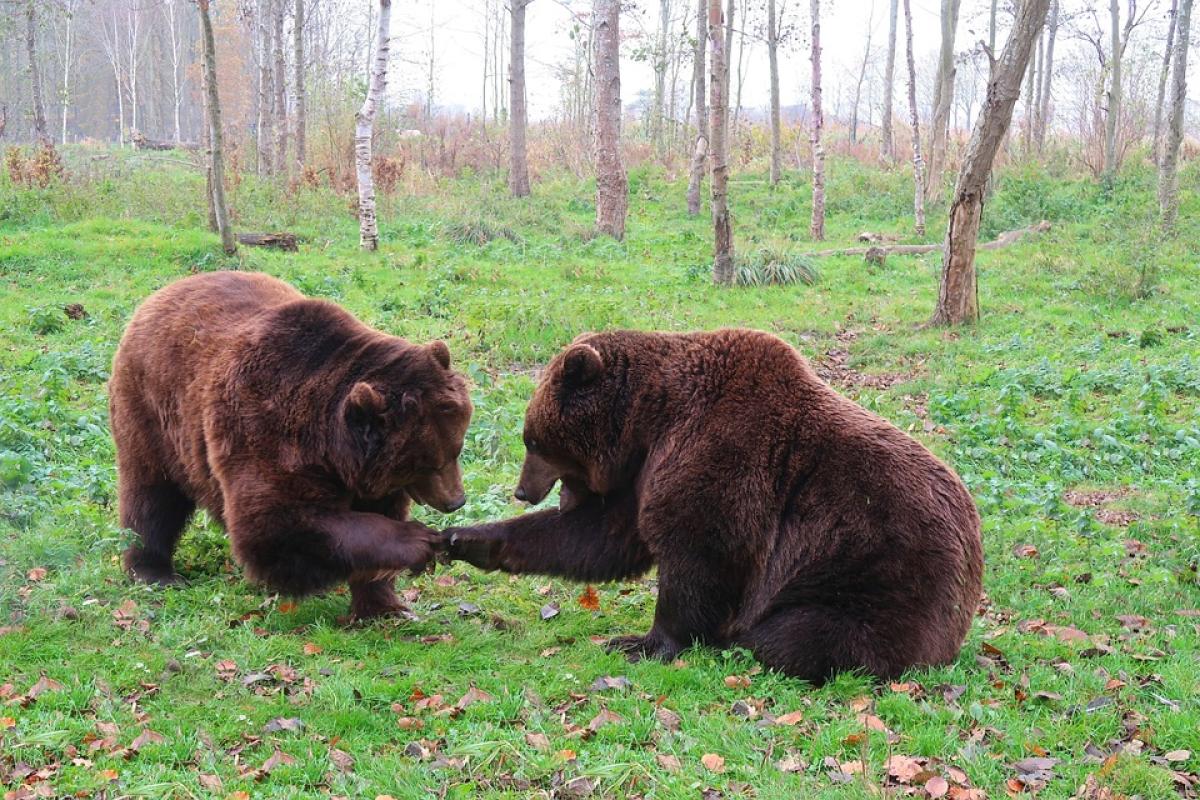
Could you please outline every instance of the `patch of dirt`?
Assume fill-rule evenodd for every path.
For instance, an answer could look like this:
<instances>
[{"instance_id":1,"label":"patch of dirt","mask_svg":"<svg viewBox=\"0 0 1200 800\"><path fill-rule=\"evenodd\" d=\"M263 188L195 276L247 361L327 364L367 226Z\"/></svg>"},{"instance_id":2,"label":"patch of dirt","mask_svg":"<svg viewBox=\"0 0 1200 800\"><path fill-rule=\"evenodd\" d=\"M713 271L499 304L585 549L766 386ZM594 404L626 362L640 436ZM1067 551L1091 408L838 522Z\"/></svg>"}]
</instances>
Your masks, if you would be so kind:
<instances>
[{"instance_id":1,"label":"patch of dirt","mask_svg":"<svg viewBox=\"0 0 1200 800\"><path fill-rule=\"evenodd\" d=\"M1139 519L1138 515L1132 511L1101 508L1094 513L1095 518L1100 522L1104 524L1120 527L1126 527Z\"/></svg>"},{"instance_id":2,"label":"patch of dirt","mask_svg":"<svg viewBox=\"0 0 1200 800\"><path fill-rule=\"evenodd\" d=\"M88 314L83 305L79 303L71 303L66 305L63 310L67 317L73 320L80 320L86 318Z\"/></svg>"},{"instance_id":3,"label":"patch of dirt","mask_svg":"<svg viewBox=\"0 0 1200 800\"><path fill-rule=\"evenodd\" d=\"M824 355L814 360L813 365L819 377L833 385L845 388L854 388L887 389L896 384L911 381L918 373L917 369L906 372L863 373L848 366L849 351L840 347L826 351ZM854 337L842 338L849 331L837 334L838 341L852 341Z\"/></svg>"},{"instance_id":4,"label":"patch of dirt","mask_svg":"<svg viewBox=\"0 0 1200 800\"><path fill-rule=\"evenodd\" d=\"M1119 487L1112 489L1086 490L1072 489L1063 493L1063 501L1070 505L1079 508L1090 507L1095 508L1104 506L1116 500L1126 498L1135 493L1131 487Z\"/></svg>"}]
</instances>

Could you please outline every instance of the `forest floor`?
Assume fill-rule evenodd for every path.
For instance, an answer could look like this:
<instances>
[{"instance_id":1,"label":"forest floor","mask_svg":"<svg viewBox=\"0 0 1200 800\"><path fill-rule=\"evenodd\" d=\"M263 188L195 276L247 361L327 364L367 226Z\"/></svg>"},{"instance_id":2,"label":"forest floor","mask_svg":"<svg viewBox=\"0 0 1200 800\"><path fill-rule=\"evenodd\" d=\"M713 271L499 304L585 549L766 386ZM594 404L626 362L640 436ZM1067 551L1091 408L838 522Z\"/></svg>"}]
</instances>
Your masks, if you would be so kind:
<instances>
[{"instance_id":1,"label":"forest floor","mask_svg":"<svg viewBox=\"0 0 1200 800\"><path fill-rule=\"evenodd\" d=\"M682 182L654 170L633 170L627 242L591 237L594 185L563 176L536 183L532 200L507 199L501 179L466 178L383 199L380 252L361 254L348 198L309 188L291 196L247 176L231 193L239 230L294 230L303 240L298 255L247 249L226 259L203 224L202 182L185 170L134 159L86 183L20 190L0 176L0 789L6 796L209 797L603 797L999 797L1026 792L1047 798L1170 797L1200 793L1200 324L1200 171L1186 169L1182 229L1174 241L1155 235L1153 172L1134 166L1111 187L1033 167L1006 169L985 212L984 236L1050 219L1052 231L979 257L982 322L959 330L925 329L937 291L937 256L821 260L812 285L722 289L711 287L709 219L685 215ZM676 331L742 324L774 332L800 348L838 389L920 439L957 469L976 496L984 522L986 599L957 662L880 685L848 674L819 689L758 669L746 653L691 649L677 663L628 663L598 643L650 626L655 579L593 587L484 573L460 564L400 584L419 620L347 627L345 593L289 602L246 582L218 528L200 516L184 536L178 563L188 585L165 590L130 584L118 561L132 534L118 528L104 380L123 326L146 295L181 275L223 268L264 270L347 307L373 326L417 340L443 337L472 382L476 409L463 458L470 502L456 515L419 514L436 527L520 513L511 496L522 457L521 421L537 368L579 332L623 326ZM757 173L730 182L738 250L792 254L846 244L864 230L908 236L911 186L905 173L831 162L827 244L807 242L809 187L798 173L771 192ZM929 217L934 242L944 227L944 204Z\"/></svg>"}]
</instances>

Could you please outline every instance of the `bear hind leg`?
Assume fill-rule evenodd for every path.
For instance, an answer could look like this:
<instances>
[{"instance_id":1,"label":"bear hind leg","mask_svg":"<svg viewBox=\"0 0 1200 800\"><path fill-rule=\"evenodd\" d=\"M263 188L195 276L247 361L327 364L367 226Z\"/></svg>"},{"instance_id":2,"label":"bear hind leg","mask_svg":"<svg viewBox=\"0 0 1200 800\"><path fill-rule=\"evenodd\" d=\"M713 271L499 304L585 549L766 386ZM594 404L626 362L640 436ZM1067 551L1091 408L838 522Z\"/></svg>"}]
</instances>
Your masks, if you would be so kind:
<instances>
[{"instance_id":1,"label":"bear hind leg","mask_svg":"<svg viewBox=\"0 0 1200 800\"><path fill-rule=\"evenodd\" d=\"M738 643L750 649L765 666L818 685L822 684L840 672L858 670L882 679L893 677L903 670L889 652L890 647L883 637L874 635L860 620L854 619L839 610L818 606L799 606L779 609L765 618L749 631Z\"/></svg>"},{"instance_id":2,"label":"bear hind leg","mask_svg":"<svg viewBox=\"0 0 1200 800\"><path fill-rule=\"evenodd\" d=\"M182 532L195 508L194 502L175 484L167 481L160 481L153 483L123 483L120 492L120 521L122 526L136 532L142 542L127 549L124 555L124 565L128 574L136 580L164 585L182 583L182 578L174 571L173 554Z\"/></svg>"},{"instance_id":3,"label":"bear hind leg","mask_svg":"<svg viewBox=\"0 0 1200 800\"><path fill-rule=\"evenodd\" d=\"M351 595L351 622L358 622L383 617L397 617L405 619L414 619L412 613L397 595L394 585L395 573L384 573L376 575L352 576L349 580L349 587Z\"/></svg>"}]
</instances>

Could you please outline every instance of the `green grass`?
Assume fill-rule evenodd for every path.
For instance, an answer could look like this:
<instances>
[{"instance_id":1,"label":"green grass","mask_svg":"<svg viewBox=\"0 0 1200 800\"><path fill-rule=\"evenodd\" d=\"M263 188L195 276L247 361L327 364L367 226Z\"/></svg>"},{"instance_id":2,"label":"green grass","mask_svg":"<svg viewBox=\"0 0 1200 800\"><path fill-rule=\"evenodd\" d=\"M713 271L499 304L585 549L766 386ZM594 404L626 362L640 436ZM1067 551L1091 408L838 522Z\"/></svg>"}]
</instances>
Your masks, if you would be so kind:
<instances>
[{"instance_id":1,"label":"green grass","mask_svg":"<svg viewBox=\"0 0 1200 800\"><path fill-rule=\"evenodd\" d=\"M428 796L520 797L543 793L696 798L706 789L765 798L877 796L889 756L921 757L928 769L1002 797L1022 758L1057 759L1040 797L1071 797L1090 774L1124 795L1176 797L1171 771L1200 772L1200 619L1179 612L1200 608L1200 295L1198 171L1187 169L1179 239L1155 236L1152 173L1132 168L1108 195L1090 182L1032 167L1008 170L984 216L984 236L1050 218L1052 232L1005 250L979 254L983 322L957 331L922 328L936 299L937 258L892 257L880 268L856 258L820 259L814 284L713 289L708 218L685 216L682 187L653 170L633 169L627 242L592 236L593 185L559 176L536 186L534 199L511 201L498 178L442 181L431 194L383 199L380 252L361 254L347 199L316 190L285 197L248 177L231 195L241 230L292 229L303 238L299 255L244 250L227 260L202 225L201 184L193 175L122 160L119 174L35 191L0 185L0 788L52 785L54 794L166 797ZM917 436L959 470L977 498L985 524L987 601L955 665L916 672L894 687L846 675L820 690L758 670L745 653L691 650L677 664L627 663L593 640L649 628L654 581L598 586L599 612L578 603L581 587L544 579L486 575L460 565L402 584L420 621L344 628L344 593L286 605L245 582L219 529L201 517L184 537L178 562L190 585L166 591L131 585L118 568L130 534L117 526L104 385L112 352L133 309L149 292L189 272L221 268L261 269L341 304L380 329L419 340L443 337L472 382L476 411L463 456L470 500L463 512L421 515L438 526L520 512L510 498L522 457L520 425L535 368L581 331L624 326L675 331L741 324L776 332L821 364L845 393ZM737 175L730 186L738 248L782 259L845 242L864 229L909 237L907 174L831 163L827 245L809 243L807 175L792 175L773 193L759 175ZM457 713L437 713L475 686L489 696ZM1103 766L1088 755L1134 739L1122 756ZM589 690L603 676L628 678L628 688ZM265 730L277 718L301 720L301 730ZM56 683L30 702L27 692L43 675ZM796 725L764 724L763 719L801 711ZM724 773L703 766L704 754L724 757ZM61 309L80 302L88 316L72 320ZM544 621L539 609L552 602L562 610ZM602 710L619 717L590 731Z\"/></svg>"}]
</instances>

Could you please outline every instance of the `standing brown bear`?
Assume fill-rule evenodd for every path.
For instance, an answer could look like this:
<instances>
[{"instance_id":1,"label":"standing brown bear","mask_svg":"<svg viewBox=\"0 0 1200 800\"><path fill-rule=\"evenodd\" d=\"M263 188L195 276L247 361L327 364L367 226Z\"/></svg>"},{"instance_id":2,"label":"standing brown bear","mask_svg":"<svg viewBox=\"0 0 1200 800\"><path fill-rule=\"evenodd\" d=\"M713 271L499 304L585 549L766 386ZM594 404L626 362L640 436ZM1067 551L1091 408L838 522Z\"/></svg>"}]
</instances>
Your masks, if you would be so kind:
<instances>
[{"instance_id":1,"label":"standing brown bear","mask_svg":"<svg viewBox=\"0 0 1200 800\"><path fill-rule=\"evenodd\" d=\"M449 349L439 340L423 347L372 329L332 302L306 298L287 284L264 274L221 272L184 278L155 293L138 308L118 348L109 385L111 426L118 454L120 522L142 539L125 553L125 568L137 580L174 583L173 551L194 508L203 507L228 529L234 554L252 578L288 595L301 596L349 582L353 617L358 619L406 611L394 591L394 577L405 569L420 570L431 560L442 539L431 529L407 518L411 500L449 513L465 503L458 458L472 410L464 378L450 368Z\"/></svg>"},{"instance_id":2,"label":"standing brown bear","mask_svg":"<svg viewBox=\"0 0 1200 800\"><path fill-rule=\"evenodd\" d=\"M745 646L769 667L818 683L844 670L861 670L884 679L915 666L947 663L956 657L980 601L982 562L980 521L972 499L957 476L914 439L830 389L792 347L770 334L737 329L689 334L615 332L582 336L550 363L529 405L523 434L527 452L516 497L536 504L561 480L561 506L494 523L451 530L450 555L485 569L557 575L588 582L637 576L658 564L658 596L653 625L647 635L613 638L609 648L668 660L691 644Z\"/></svg>"}]
</instances>

